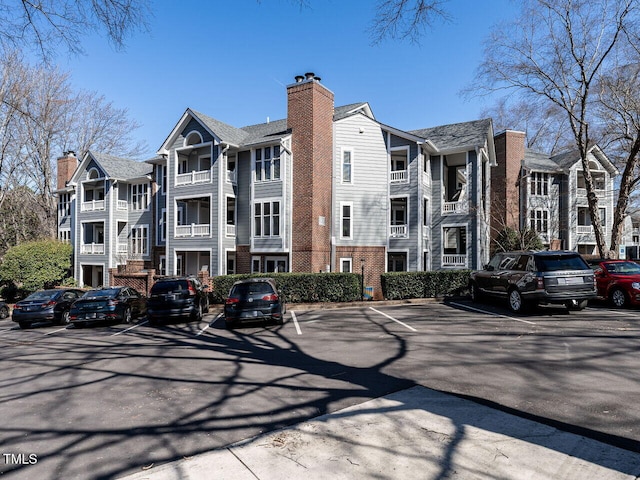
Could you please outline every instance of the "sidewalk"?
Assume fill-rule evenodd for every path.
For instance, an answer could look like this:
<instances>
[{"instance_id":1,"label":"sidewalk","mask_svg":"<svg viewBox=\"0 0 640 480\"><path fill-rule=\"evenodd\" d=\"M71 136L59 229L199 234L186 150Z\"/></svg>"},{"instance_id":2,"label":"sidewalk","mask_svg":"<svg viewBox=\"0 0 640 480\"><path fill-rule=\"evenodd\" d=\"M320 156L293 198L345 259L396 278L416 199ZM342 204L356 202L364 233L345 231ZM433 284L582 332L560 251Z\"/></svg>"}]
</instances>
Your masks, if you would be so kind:
<instances>
[{"instance_id":1,"label":"sidewalk","mask_svg":"<svg viewBox=\"0 0 640 480\"><path fill-rule=\"evenodd\" d=\"M125 478L129 480L180 480L211 479L220 480L341 479L358 480L381 479L424 480L465 479L634 480L640 476L640 454L621 449L512 415L454 396L418 386L295 425L191 458L153 467Z\"/></svg>"}]
</instances>

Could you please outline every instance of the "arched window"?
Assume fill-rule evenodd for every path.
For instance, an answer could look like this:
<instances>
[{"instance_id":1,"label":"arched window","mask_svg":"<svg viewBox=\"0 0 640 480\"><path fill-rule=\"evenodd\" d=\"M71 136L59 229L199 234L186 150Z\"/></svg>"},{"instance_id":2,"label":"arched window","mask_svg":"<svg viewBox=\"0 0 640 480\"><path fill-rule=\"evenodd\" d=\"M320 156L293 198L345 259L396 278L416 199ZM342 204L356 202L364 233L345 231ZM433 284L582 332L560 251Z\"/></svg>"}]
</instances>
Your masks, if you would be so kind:
<instances>
[{"instance_id":1,"label":"arched window","mask_svg":"<svg viewBox=\"0 0 640 480\"><path fill-rule=\"evenodd\" d=\"M200 133L196 131L191 131L186 135L185 139L184 146L195 145L203 143L203 141L202 137Z\"/></svg>"},{"instance_id":2,"label":"arched window","mask_svg":"<svg viewBox=\"0 0 640 480\"><path fill-rule=\"evenodd\" d=\"M94 180L100 178L100 175L97 169L94 167L95 168L91 168L87 173L87 179L90 180Z\"/></svg>"}]
</instances>

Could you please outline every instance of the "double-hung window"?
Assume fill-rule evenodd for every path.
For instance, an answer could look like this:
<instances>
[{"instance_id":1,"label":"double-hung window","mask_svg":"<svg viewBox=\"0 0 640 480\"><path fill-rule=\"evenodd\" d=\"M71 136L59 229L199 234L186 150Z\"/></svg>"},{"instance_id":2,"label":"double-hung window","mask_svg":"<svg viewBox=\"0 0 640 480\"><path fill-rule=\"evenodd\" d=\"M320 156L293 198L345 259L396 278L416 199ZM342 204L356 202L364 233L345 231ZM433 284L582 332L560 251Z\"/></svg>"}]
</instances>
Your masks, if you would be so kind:
<instances>
[{"instance_id":1,"label":"double-hung window","mask_svg":"<svg viewBox=\"0 0 640 480\"><path fill-rule=\"evenodd\" d=\"M351 203L342 203L340 206L341 238L348 239L352 239L352 211L353 209Z\"/></svg>"},{"instance_id":2,"label":"double-hung window","mask_svg":"<svg viewBox=\"0 0 640 480\"><path fill-rule=\"evenodd\" d=\"M137 255L148 255L148 228L145 224L145 226L140 226L132 227L131 232L131 242L132 254Z\"/></svg>"},{"instance_id":3,"label":"double-hung window","mask_svg":"<svg viewBox=\"0 0 640 480\"><path fill-rule=\"evenodd\" d=\"M532 195L548 195L549 175L548 173L538 172L533 172L531 175L531 185Z\"/></svg>"},{"instance_id":4,"label":"double-hung window","mask_svg":"<svg viewBox=\"0 0 640 480\"><path fill-rule=\"evenodd\" d=\"M531 229L539 233L544 234L548 234L548 226L549 214L548 210L537 209L531 211L530 223Z\"/></svg>"},{"instance_id":5,"label":"double-hung window","mask_svg":"<svg viewBox=\"0 0 640 480\"><path fill-rule=\"evenodd\" d=\"M353 159L353 151L344 149L342 153L342 183L352 183Z\"/></svg>"},{"instance_id":6,"label":"double-hung window","mask_svg":"<svg viewBox=\"0 0 640 480\"><path fill-rule=\"evenodd\" d=\"M254 204L254 237L276 237L280 236L280 201L274 201L272 202L258 202Z\"/></svg>"},{"instance_id":7,"label":"double-hung window","mask_svg":"<svg viewBox=\"0 0 640 480\"><path fill-rule=\"evenodd\" d=\"M146 210L148 206L148 186L145 182L145 184L135 184L131 185L131 198L132 210Z\"/></svg>"},{"instance_id":8,"label":"double-hung window","mask_svg":"<svg viewBox=\"0 0 640 480\"><path fill-rule=\"evenodd\" d=\"M259 182L262 181L279 180L281 176L281 170L280 145L257 148L255 154L255 181Z\"/></svg>"}]
</instances>

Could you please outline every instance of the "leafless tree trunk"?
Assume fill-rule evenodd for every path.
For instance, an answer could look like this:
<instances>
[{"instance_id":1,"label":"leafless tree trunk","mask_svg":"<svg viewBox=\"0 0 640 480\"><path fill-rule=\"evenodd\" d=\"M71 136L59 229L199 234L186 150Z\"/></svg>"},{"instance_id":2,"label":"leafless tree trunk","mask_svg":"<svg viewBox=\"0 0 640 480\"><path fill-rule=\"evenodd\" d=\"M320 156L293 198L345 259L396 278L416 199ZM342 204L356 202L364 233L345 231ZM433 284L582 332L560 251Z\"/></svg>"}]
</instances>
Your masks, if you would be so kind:
<instances>
[{"instance_id":1,"label":"leafless tree trunk","mask_svg":"<svg viewBox=\"0 0 640 480\"><path fill-rule=\"evenodd\" d=\"M598 203L587 155L592 142L590 129L593 112L592 89L601 74L608 69L619 47L627 40L626 29L636 29L639 8L637 0L608 1L564 0L528 0L523 3L522 14L517 20L509 24L498 26L488 40L483 61L478 74L483 90L496 91L503 88L516 89L525 97L541 98L565 112L583 167L589 210L600 255L605 256L607 252L606 242L598 209Z\"/></svg>"}]
</instances>

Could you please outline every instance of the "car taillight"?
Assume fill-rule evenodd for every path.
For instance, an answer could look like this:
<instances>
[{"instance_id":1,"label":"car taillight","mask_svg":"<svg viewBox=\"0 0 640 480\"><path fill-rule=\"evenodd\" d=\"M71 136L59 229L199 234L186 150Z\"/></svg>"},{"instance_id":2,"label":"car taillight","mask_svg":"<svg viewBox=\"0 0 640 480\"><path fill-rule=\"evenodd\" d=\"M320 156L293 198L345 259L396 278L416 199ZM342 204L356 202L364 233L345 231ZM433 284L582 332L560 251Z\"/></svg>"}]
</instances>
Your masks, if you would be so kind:
<instances>
[{"instance_id":1,"label":"car taillight","mask_svg":"<svg viewBox=\"0 0 640 480\"><path fill-rule=\"evenodd\" d=\"M41 307L45 309L47 308L51 308L55 306L56 304L56 302L54 301L49 301L49 302L42 304L42 306Z\"/></svg>"},{"instance_id":2,"label":"car taillight","mask_svg":"<svg viewBox=\"0 0 640 480\"><path fill-rule=\"evenodd\" d=\"M538 277L537 280L537 289L544 289L544 281L543 277Z\"/></svg>"},{"instance_id":3,"label":"car taillight","mask_svg":"<svg viewBox=\"0 0 640 480\"><path fill-rule=\"evenodd\" d=\"M267 301L274 302L278 301L278 295L274 294L270 294L262 297L262 300Z\"/></svg>"},{"instance_id":4,"label":"car taillight","mask_svg":"<svg viewBox=\"0 0 640 480\"><path fill-rule=\"evenodd\" d=\"M108 306L115 306L119 304L119 300L115 299L109 299L108 302Z\"/></svg>"},{"instance_id":5,"label":"car taillight","mask_svg":"<svg viewBox=\"0 0 640 480\"><path fill-rule=\"evenodd\" d=\"M225 302L226 305L230 305L234 304L239 303L239 298L229 297L231 298L227 298Z\"/></svg>"},{"instance_id":6,"label":"car taillight","mask_svg":"<svg viewBox=\"0 0 640 480\"><path fill-rule=\"evenodd\" d=\"M190 297L191 296L195 296L197 294L196 290L193 285L189 284L188 287Z\"/></svg>"},{"instance_id":7,"label":"car taillight","mask_svg":"<svg viewBox=\"0 0 640 480\"><path fill-rule=\"evenodd\" d=\"M24 307L21 305L15 304L13 310L20 310Z\"/></svg>"}]
</instances>

